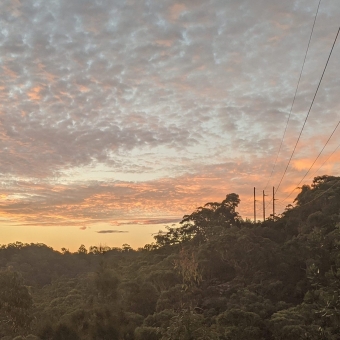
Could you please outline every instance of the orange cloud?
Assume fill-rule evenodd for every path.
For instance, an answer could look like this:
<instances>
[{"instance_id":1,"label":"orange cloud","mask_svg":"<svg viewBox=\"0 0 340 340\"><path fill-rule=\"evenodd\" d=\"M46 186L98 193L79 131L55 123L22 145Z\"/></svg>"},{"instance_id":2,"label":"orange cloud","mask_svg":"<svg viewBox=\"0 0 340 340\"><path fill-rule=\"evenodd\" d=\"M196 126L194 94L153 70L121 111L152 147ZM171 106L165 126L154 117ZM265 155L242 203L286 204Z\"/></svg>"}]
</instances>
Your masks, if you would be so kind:
<instances>
[{"instance_id":1,"label":"orange cloud","mask_svg":"<svg viewBox=\"0 0 340 340\"><path fill-rule=\"evenodd\" d=\"M169 10L169 16L172 22L173 21L177 21L182 12L184 12L186 10L186 6L185 5L180 3L175 3L177 4L172 5Z\"/></svg>"},{"instance_id":2,"label":"orange cloud","mask_svg":"<svg viewBox=\"0 0 340 340\"><path fill-rule=\"evenodd\" d=\"M4 72L5 75L12 78L17 78L18 76L18 74L10 69L9 67L5 66L2 67L2 68Z\"/></svg>"},{"instance_id":3,"label":"orange cloud","mask_svg":"<svg viewBox=\"0 0 340 340\"><path fill-rule=\"evenodd\" d=\"M78 85L79 91L83 93L89 92L90 89L87 87L82 85Z\"/></svg>"},{"instance_id":4,"label":"orange cloud","mask_svg":"<svg viewBox=\"0 0 340 340\"><path fill-rule=\"evenodd\" d=\"M173 43L173 41L171 40L156 40L156 43L161 46L167 47L171 47Z\"/></svg>"},{"instance_id":5,"label":"orange cloud","mask_svg":"<svg viewBox=\"0 0 340 340\"><path fill-rule=\"evenodd\" d=\"M100 182L95 181L88 183L81 182L77 183L51 185L46 183L38 183L34 184L28 181L21 181L8 191L1 192L3 198L0 203L1 216L7 220L26 225L77 226L81 228L100 222L109 225L150 225L178 221L186 214L190 214L198 207L208 202L221 202L228 193L234 192L240 195L241 203L238 210L242 217L253 218L253 186L257 191L257 213L260 217L262 204L262 191L265 184L264 177L257 174L252 175L253 170L239 160L232 163L218 164L201 168L198 174L187 174L172 178L165 178L143 182L112 181ZM297 185L300 179L301 173L291 171L284 180L276 197L281 201L277 201L277 213L280 213L280 205L282 201ZM269 185L266 191L268 208L268 216L271 210L270 200L272 187ZM285 204L293 201L299 191L295 191ZM274 177L273 182L277 181Z\"/></svg>"},{"instance_id":6,"label":"orange cloud","mask_svg":"<svg viewBox=\"0 0 340 340\"><path fill-rule=\"evenodd\" d=\"M30 100L35 101L39 101L41 98L40 92L42 89L42 87L38 86L35 87L29 92L27 94L30 99Z\"/></svg>"},{"instance_id":7,"label":"orange cloud","mask_svg":"<svg viewBox=\"0 0 340 340\"><path fill-rule=\"evenodd\" d=\"M300 171L303 170L308 170L312 163L312 160L308 158L304 158L306 159L291 160L293 161L291 163L294 168Z\"/></svg>"}]
</instances>

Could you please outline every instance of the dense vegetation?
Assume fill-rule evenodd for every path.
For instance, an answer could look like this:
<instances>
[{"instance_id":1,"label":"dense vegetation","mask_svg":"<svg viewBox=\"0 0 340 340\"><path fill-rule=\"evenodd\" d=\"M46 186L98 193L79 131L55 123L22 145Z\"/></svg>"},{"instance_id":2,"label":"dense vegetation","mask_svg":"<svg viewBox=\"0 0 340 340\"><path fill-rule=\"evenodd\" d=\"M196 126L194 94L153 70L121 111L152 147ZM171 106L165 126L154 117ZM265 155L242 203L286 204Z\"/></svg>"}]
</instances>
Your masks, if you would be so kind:
<instances>
[{"instance_id":1,"label":"dense vegetation","mask_svg":"<svg viewBox=\"0 0 340 340\"><path fill-rule=\"evenodd\" d=\"M222 203L211 202L184 217L179 228L171 227L155 236L155 242L136 251L125 245L121 248L95 247L80 247L76 254L63 249L60 253L42 244L27 244L17 243L0 246L0 339L60 339L189 340L193 339L240 340L256 340L339 339L340 329L340 177L323 176L315 178L311 186L303 186L295 201L295 206L289 206L281 216L256 223L242 220L236 211L239 201L238 195L230 193Z\"/></svg>"}]
</instances>

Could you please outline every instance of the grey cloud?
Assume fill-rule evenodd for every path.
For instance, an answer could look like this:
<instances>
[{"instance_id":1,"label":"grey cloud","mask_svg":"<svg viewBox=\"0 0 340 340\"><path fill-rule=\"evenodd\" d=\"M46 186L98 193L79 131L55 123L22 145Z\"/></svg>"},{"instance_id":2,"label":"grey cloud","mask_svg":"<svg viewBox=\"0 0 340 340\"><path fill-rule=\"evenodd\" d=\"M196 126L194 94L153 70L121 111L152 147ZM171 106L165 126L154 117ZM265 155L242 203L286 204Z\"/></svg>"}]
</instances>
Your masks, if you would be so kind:
<instances>
[{"instance_id":1,"label":"grey cloud","mask_svg":"<svg viewBox=\"0 0 340 340\"><path fill-rule=\"evenodd\" d=\"M143 224L161 224L178 223L179 221L179 219L177 218L164 218L162 219L152 219L143 221Z\"/></svg>"},{"instance_id":2,"label":"grey cloud","mask_svg":"<svg viewBox=\"0 0 340 340\"><path fill-rule=\"evenodd\" d=\"M135 224L143 225L162 224L177 223L181 220L178 218L154 218L152 219L144 219L126 222L116 222L112 224L115 225L137 225Z\"/></svg>"},{"instance_id":3,"label":"grey cloud","mask_svg":"<svg viewBox=\"0 0 340 340\"><path fill-rule=\"evenodd\" d=\"M6 0L0 4L1 19L0 40L1 55L0 82L0 121L1 157L0 172L9 178L13 177L50 179L54 176L62 176L67 170L100 163L108 165L113 170L133 173L152 172L154 168L163 170L167 175L204 173L206 167L229 163L234 157L249 170L251 160L274 158L286 122L308 39L316 6L305 0L301 2L261 1L256 3L249 1L184 1L182 7L174 7L174 1L105 1L61 0L50 2L27 0L18 5ZM339 9L334 0L322 4L301 84L290 122L287 139L282 152L282 161L288 154L305 116L338 25ZM337 45L303 137L319 141L322 130L328 131L339 117L338 102L339 78L335 70L339 69L340 50ZM74 194L71 186L68 198L43 194L42 200L80 201L85 193ZM12 212L21 207L13 203ZM39 199L35 197L28 201L37 203Z\"/></svg>"},{"instance_id":4,"label":"grey cloud","mask_svg":"<svg viewBox=\"0 0 340 340\"><path fill-rule=\"evenodd\" d=\"M97 233L105 234L116 233L128 233L128 231L114 230L99 230L101 231L97 231Z\"/></svg>"}]
</instances>

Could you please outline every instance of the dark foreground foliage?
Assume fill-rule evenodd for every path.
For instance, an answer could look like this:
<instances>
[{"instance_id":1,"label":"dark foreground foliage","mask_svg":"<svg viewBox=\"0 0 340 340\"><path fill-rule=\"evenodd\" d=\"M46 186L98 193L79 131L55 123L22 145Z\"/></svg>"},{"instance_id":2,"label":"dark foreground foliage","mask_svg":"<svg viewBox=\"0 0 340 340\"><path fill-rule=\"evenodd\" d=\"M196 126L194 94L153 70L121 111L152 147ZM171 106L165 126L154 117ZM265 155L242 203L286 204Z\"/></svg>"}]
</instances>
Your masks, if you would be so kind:
<instances>
[{"instance_id":1,"label":"dark foreground foliage","mask_svg":"<svg viewBox=\"0 0 340 340\"><path fill-rule=\"evenodd\" d=\"M19 243L4 245L0 249L0 339L30 339L55 340L59 339L138 340L295 340L299 339L312 340L339 339L340 329L340 177L323 176L315 178L311 186L304 186L295 201L295 206L289 206L281 216L258 224L242 220L236 211L239 201L238 195L230 193L222 203L211 202L184 217L179 228L169 227L167 232L156 235L154 243L136 251L125 245L121 248L92 247L88 250L82 245L76 254L63 249L61 253L41 244L25 244Z\"/></svg>"}]
</instances>

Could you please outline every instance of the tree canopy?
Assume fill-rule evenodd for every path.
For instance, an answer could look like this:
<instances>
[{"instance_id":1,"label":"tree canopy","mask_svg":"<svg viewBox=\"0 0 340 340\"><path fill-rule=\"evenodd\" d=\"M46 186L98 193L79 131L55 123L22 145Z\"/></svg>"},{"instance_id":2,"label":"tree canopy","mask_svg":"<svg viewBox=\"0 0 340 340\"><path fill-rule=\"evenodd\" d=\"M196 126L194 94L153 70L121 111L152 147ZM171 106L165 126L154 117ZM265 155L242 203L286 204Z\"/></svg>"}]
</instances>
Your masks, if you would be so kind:
<instances>
[{"instance_id":1,"label":"tree canopy","mask_svg":"<svg viewBox=\"0 0 340 340\"><path fill-rule=\"evenodd\" d=\"M60 253L43 244L25 244L18 242L0 246L0 339L74 339L161 340L178 339L254 340L339 339L340 328L340 177L321 176L315 178L310 186L303 185L293 204L277 218L255 223L243 220L236 211L240 200L237 194L228 194L222 202L210 202L184 217L178 227L169 226L166 231L155 235L155 242L135 251L125 243L120 249L93 245L88 249L82 244L75 254L64 248Z\"/></svg>"}]
</instances>

